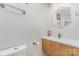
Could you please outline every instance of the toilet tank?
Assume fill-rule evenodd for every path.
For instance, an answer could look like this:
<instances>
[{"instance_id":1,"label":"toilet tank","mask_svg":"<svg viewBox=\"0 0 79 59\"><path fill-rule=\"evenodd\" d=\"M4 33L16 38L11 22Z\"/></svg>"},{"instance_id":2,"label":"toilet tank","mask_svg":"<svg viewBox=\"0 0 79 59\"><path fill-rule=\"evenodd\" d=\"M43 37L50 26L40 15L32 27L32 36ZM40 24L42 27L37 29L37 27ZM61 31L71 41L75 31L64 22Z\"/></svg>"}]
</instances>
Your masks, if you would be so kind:
<instances>
[{"instance_id":1,"label":"toilet tank","mask_svg":"<svg viewBox=\"0 0 79 59\"><path fill-rule=\"evenodd\" d=\"M26 56L26 53L27 47L24 43L23 45L21 45L10 48L3 50L0 51L0 56Z\"/></svg>"}]
</instances>

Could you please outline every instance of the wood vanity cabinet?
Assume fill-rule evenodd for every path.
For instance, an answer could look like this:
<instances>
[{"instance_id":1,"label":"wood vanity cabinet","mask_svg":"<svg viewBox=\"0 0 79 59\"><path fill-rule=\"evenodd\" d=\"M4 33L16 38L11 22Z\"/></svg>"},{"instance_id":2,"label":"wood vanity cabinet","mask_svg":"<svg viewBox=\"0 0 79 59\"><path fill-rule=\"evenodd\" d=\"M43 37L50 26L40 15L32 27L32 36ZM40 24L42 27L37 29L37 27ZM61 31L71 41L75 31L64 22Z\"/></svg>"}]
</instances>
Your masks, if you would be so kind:
<instances>
[{"instance_id":1,"label":"wood vanity cabinet","mask_svg":"<svg viewBox=\"0 0 79 59\"><path fill-rule=\"evenodd\" d=\"M79 48L77 48L67 45L56 42L50 40L44 39L42 39L42 51L49 56L79 56Z\"/></svg>"}]
</instances>

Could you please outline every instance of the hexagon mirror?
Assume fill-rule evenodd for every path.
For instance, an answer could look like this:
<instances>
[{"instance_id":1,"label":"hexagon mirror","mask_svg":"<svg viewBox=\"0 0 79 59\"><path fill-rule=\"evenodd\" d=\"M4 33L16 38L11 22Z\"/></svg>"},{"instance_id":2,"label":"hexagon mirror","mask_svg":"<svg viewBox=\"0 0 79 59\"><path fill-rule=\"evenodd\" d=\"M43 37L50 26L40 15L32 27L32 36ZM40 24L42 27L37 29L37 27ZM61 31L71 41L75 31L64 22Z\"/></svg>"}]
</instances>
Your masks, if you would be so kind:
<instances>
[{"instance_id":1,"label":"hexagon mirror","mask_svg":"<svg viewBox=\"0 0 79 59\"><path fill-rule=\"evenodd\" d=\"M62 28L68 26L70 23L71 25L71 7L59 7L58 9L57 7L55 14L54 23L58 28Z\"/></svg>"}]
</instances>

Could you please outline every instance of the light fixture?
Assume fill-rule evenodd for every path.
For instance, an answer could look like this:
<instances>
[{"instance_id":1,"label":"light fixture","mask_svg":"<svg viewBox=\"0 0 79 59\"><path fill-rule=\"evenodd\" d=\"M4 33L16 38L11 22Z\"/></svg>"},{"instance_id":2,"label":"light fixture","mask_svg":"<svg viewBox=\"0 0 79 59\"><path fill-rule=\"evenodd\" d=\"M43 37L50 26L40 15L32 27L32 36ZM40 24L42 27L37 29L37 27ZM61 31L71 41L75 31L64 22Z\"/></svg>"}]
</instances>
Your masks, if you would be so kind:
<instances>
[{"instance_id":1,"label":"light fixture","mask_svg":"<svg viewBox=\"0 0 79 59\"><path fill-rule=\"evenodd\" d=\"M26 13L26 11L16 7L8 4L0 3L0 7L4 8L8 7L12 9L14 9L18 11L22 12L23 15L27 14Z\"/></svg>"}]
</instances>

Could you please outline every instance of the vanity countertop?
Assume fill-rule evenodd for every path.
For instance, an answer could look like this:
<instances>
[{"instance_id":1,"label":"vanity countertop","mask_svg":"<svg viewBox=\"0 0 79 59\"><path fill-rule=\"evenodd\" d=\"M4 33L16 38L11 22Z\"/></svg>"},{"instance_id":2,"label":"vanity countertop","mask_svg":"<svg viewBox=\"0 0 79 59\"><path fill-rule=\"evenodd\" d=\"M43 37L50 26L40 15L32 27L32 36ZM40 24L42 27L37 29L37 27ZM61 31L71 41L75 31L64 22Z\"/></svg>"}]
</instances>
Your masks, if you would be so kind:
<instances>
[{"instance_id":1,"label":"vanity countertop","mask_svg":"<svg viewBox=\"0 0 79 59\"><path fill-rule=\"evenodd\" d=\"M69 45L73 47L79 48L79 40L77 40L73 39L75 40L71 39L63 38L59 39L56 37L51 36L49 37L45 36L47 37L43 37L43 39L45 39L53 41L64 44Z\"/></svg>"}]
</instances>

